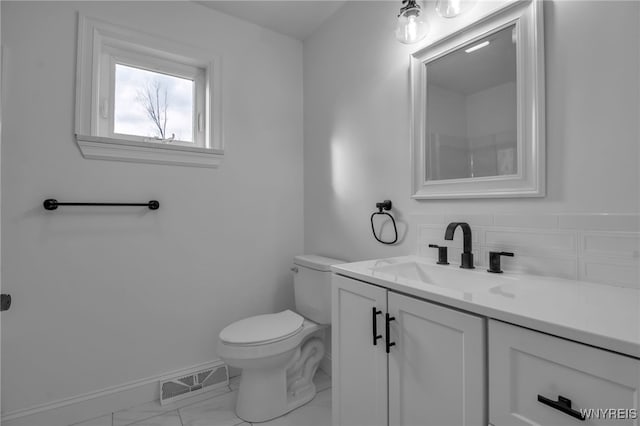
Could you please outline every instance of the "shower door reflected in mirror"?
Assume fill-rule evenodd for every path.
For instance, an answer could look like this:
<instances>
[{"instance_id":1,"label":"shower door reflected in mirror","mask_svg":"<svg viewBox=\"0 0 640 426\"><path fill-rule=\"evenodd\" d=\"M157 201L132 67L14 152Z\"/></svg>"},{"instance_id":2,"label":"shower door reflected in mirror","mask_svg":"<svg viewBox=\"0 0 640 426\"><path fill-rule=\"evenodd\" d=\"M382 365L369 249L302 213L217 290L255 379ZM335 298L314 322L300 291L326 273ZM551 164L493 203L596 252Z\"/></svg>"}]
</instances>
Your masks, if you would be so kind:
<instances>
[{"instance_id":1,"label":"shower door reflected in mirror","mask_svg":"<svg viewBox=\"0 0 640 426\"><path fill-rule=\"evenodd\" d=\"M427 180L438 180L513 175L517 173L517 106L515 26L510 26L426 64L427 86L426 93L427 97L426 126L425 172Z\"/></svg>"}]
</instances>

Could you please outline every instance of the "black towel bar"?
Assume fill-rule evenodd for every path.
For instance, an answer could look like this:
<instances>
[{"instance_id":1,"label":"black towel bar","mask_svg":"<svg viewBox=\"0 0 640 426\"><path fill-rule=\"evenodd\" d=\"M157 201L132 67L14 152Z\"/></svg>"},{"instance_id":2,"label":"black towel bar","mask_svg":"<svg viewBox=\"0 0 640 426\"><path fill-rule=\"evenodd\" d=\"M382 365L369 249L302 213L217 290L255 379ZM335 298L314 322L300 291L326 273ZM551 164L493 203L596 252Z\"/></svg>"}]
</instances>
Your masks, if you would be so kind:
<instances>
[{"instance_id":1,"label":"black towel bar","mask_svg":"<svg viewBox=\"0 0 640 426\"><path fill-rule=\"evenodd\" d=\"M44 208L47 210L56 210L60 206L143 206L147 207L151 210L157 210L159 207L159 202L156 200L151 200L145 203L93 203L71 202L59 202L55 199L46 199L43 203Z\"/></svg>"}]
</instances>

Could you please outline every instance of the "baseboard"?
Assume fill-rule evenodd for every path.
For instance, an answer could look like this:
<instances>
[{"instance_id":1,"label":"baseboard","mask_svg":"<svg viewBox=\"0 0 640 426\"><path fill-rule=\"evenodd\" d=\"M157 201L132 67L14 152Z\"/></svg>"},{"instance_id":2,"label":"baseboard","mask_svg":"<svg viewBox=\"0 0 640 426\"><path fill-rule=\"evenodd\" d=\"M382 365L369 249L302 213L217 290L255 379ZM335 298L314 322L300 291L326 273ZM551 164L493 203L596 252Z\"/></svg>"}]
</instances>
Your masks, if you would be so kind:
<instances>
[{"instance_id":1,"label":"baseboard","mask_svg":"<svg viewBox=\"0 0 640 426\"><path fill-rule=\"evenodd\" d=\"M331 354L326 352L323 358L320 362L319 368L327 374L327 375L332 376L332 361Z\"/></svg>"},{"instance_id":2,"label":"baseboard","mask_svg":"<svg viewBox=\"0 0 640 426\"><path fill-rule=\"evenodd\" d=\"M169 372L141 379L79 395L4 413L1 419L2 426L65 426L125 409L159 399L159 382L187 373L194 370L211 368L221 361L218 359Z\"/></svg>"}]
</instances>

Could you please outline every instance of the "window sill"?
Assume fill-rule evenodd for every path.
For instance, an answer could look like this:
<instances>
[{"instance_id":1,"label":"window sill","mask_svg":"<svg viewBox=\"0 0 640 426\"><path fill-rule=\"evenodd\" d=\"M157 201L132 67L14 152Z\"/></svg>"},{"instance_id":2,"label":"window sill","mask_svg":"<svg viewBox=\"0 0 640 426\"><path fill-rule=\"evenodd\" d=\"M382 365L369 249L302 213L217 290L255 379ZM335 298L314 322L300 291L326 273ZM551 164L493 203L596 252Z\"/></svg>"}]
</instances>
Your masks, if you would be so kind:
<instances>
[{"instance_id":1,"label":"window sill","mask_svg":"<svg viewBox=\"0 0 640 426\"><path fill-rule=\"evenodd\" d=\"M221 164L224 157L224 150L164 144L149 142L142 142L123 140L104 137L81 135L76 135L79 148L84 158L145 163L178 165L183 166L214 168Z\"/></svg>"}]
</instances>

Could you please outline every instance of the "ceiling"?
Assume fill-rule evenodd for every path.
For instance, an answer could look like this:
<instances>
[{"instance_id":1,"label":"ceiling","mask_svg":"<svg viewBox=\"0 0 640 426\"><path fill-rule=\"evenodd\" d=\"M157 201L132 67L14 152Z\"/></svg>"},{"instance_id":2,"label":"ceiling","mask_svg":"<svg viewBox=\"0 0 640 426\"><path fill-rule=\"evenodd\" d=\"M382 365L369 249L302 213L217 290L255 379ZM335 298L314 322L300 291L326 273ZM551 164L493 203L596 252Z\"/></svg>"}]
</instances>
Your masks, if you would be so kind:
<instances>
[{"instance_id":1,"label":"ceiling","mask_svg":"<svg viewBox=\"0 0 640 426\"><path fill-rule=\"evenodd\" d=\"M256 24L302 41L310 35L327 19L333 15L347 0L297 0L293 1L267 0L238 0L232 1L202 0L196 2L202 5Z\"/></svg>"}]
</instances>

